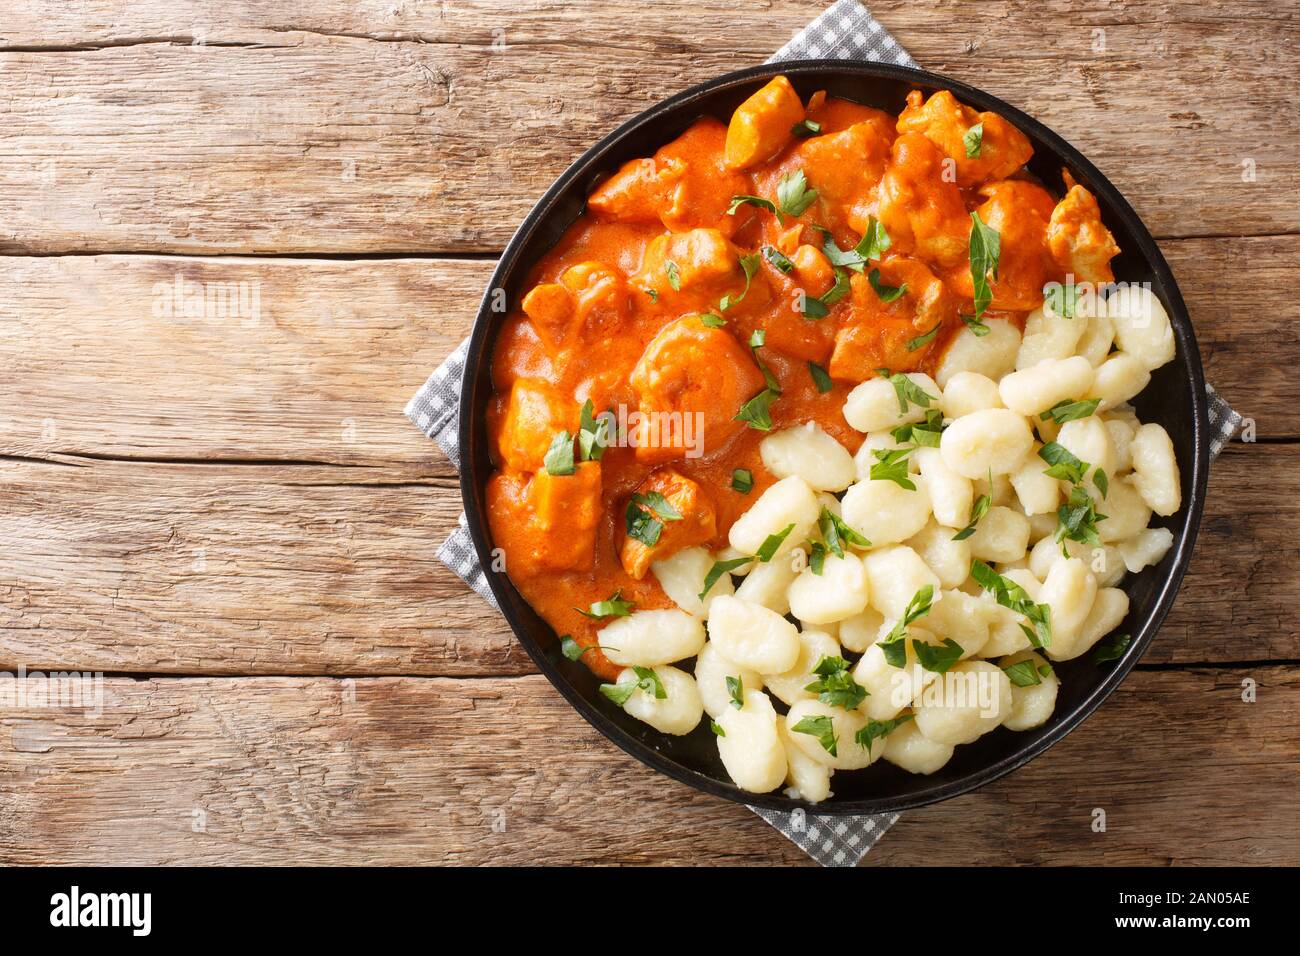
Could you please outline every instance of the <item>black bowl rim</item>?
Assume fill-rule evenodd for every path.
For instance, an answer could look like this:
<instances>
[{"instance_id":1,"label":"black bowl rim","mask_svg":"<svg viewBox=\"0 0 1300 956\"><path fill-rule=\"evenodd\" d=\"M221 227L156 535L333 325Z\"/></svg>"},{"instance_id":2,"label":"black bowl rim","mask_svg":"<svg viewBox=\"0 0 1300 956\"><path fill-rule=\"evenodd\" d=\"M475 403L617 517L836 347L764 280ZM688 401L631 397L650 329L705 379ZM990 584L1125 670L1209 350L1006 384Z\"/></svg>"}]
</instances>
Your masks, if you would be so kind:
<instances>
[{"instance_id":1,"label":"black bowl rim","mask_svg":"<svg viewBox=\"0 0 1300 956\"><path fill-rule=\"evenodd\" d=\"M917 808L967 793L1010 773L1060 741L1107 699L1145 652L1171 608L1192 556L1202 516L1209 466L1208 406L1203 368L1190 318L1174 277L1150 232L1125 198L1091 162L1055 132L1010 104L967 84L941 74L890 64L821 59L765 64L728 73L667 98L622 124L582 154L555 182L529 212L505 248L484 295L470 339L461 391L459 447L470 450L473 425L471 394L474 369L486 369L481 360L494 316L490 299L531 236L572 181L587 172L612 147L662 115L689 107L696 99L721 89L781 75L841 73L950 89L962 101L999 114L1052 149L1137 239L1138 250L1163 288L1180 356L1190 372L1192 394L1193 472L1184 531L1176 545L1174 563L1150 613L1121 659L1094 689L1048 733L1003 758L957 780L904 796L809 803L787 797L780 791L757 795L683 766L616 726L563 678L509 609L507 595L513 588L504 574L485 573L490 589L516 637L548 680L591 725L626 753L675 780L715 796L754 807L786 811L799 809L821 815L882 814ZM481 565L490 567L491 551L486 529L478 518L478 476L467 453L462 458L460 482L468 529ZM654 142L645 155L662 145Z\"/></svg>"}]
</instances>

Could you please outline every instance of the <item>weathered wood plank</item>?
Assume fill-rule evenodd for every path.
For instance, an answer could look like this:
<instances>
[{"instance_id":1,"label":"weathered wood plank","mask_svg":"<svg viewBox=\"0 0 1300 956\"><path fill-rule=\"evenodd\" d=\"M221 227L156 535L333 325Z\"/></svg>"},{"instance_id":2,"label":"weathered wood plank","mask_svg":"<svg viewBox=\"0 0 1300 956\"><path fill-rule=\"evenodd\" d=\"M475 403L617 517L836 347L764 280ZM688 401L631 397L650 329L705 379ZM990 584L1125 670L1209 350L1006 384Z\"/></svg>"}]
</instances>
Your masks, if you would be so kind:
<instances>
[{"instance_id":1,"label":"weathered wood plank","mask_svg":"<svg viewBox=\"0 0 1300 956\"><path fill-rule=\"evenodd\" d=\"M825 6L818 0L781 4L684 0L650 5L629 2L399 5L318 0L305 4L244 3L219 24L187 5L94 3L74 8L45 0L6 14L0 71L0 126L7 131L0 162L7 202L0 251L463 251L499 249L532 201L563 168L602 133L671 92L731 69L758 62ZM931 7L888 0L872 8L920 62L1000 94L1064 133L1112 176L1159 236L1270 234L1300 231L1300 212L1284 188L1300 172L1288 94L1297 19L1262 2L1207 9L1202 3L1150 0L1094 9L1063 2L1029 6L1016 1ZM1156 61L1179 63L1178 70L1150 70Z\"/></svg>"},{"instance_id":2,"label":"weathered wood plank","mask_svg":"<svg viewBox=\"0 0 1300 956\"><path fill-rule=\"evenodd\" d=\"M0 453L38 456L59 453L137 457L303 460L350 464L415 463L448 475L441 454L403 419L402 407L427 375L468 332L492 267L490 262L438 259L341 261L133 256L74 256L0 258L0 367L5 368L7 406L0 410ZM1271 238L1171 240L1163 243L1193 315L1209 378L1235 406L1255 420L1260 438L1300 437L1300 409L1293 400L1287 370L1300 365L1300 308L1289 287L1300 264L1300 236ZM202 318L158 315L172 295L178 277L191 287L244 289L250 305L256 290L259 315L221 316L211 307Z\"/></svg>"},{"instance_id":3,"label":"weathered wood plank","mask_svg":"<svg viewBox=\"0 0 1300 956\"><path fill-rule=\"evenodd\" d=\"M221 674L518 674L533 669L501 619L435 559L435 550L456 523L461 501L453 480L418 469L139 464L66 459L71 465L0 460L0 646L0 664L142 673ZM1293 626L1300 517L1300 445L1261 445L1232 447L1214 469L1202 538L1176 607L1147 658L1148 662L1225 662L1300 659L1300 632Z\"/></svg>"},{"instance_id":4,"label":"weathered wood plank","mask_svg":"<svg viewBox=\"0 0 1300 956\"><path fill-rule=\"evenodd\" d=\"M794 847L743 808L695 793L639 765L583 723L541 677L511 679L386 679L354 681L271 679L107 680L100 716L35 708L0 713L0 863L51 863L392 864L807 863ZM1296 863L1300 858L1295 819L1300 680L1287 668L1249 670L1135 673L1108 703L1069 738L1022 770L976 794L908 814L867 859L883 863ZM1239 701L1244 677L1258 682L1258 703ZM1107 811L1107 833L1092 833L1093 809ZM1252 800L1242 803L1239 771L1249 772Z\"/></svg>"},{"instance_id":5,"label":"weathered wood plank","mask_svg":"<svg viewBox=\"0 0 1300 956\"><path fill-rule=\"evenodd\" d=\"M323 261L232 258L200 259L144 256L0 258L0 367L5 367L6 407L0 411L0 452L37 455L53 451L129 457L308 460L355 464L398 461L446 468L444 455L406 420L402 411L408 399L468 332L492 263L452 260ZM173 310L177 282L203 302L203 315L187 317ZM226 301L247 306L233 316L214 294L231 292Z\"/></svg>"}]
</instances>

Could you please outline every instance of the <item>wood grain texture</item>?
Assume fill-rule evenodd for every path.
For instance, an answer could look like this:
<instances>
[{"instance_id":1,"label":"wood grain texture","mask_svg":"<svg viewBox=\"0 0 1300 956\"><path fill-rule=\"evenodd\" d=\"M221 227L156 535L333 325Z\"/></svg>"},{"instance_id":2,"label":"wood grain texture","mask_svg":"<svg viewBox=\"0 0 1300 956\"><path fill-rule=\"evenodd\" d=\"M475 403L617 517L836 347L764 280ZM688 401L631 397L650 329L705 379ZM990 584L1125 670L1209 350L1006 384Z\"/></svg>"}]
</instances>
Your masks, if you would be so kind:
<instances>
[{"instance_id":1,"label":"wood grain texture","mask_svg":"<svg viewBox=\"0 0 1300 956\"><path fill-rule=\"evenodd\" d=\"M413 469L147 464L64 459L64 464L0 460L0 542L0 663L137 673L518 675L533 668L502 620L434 557L462 508L454 482ZM1294 625L1300 513L1300 445L1260 445L1232 447L1214 468L1201 541L1176 605L1145 661L1152 664L1300 659L1300 635Z\"/></svg>"},{"instance_id":2,"label":"wood grain texture","mask_svg":"<svg viewBox=\"0 0 1300 956\"><path fill-rule=\"evenodd\" d=\"M500 248L531 203L569 162L606 131L670 93L737 67L758 63L825 6L818 0L782 3L685 0L648 4L619 0L574 4L542 0L425 4L320 0L298 4L244 3L217 18L207 4L68 4L43 0L5 17L0 65L0 125L7 132L0 167L7 198L0 251L368 252L488 251ZM928 7L894 0L873 4L873 11L922 64L999 94L1063 133L1109 174L1159 236L1292 233L1300 231L1300 211L1288 193L1300 161L1291 147L1291 51L1300 33L1294 13L1260 1L1219 5L1149 0L1099 8L1017 1Z\"/></svg>"},{"instance_id":3,"label":"wood grain texture","mask_svg":"<svg viewBox=\"0 0 1300 956\"><path fill-rule=\"evenodd\" d=\"M0 713L0 862L463 864L720 863L807 863L800 852L748 811L668 781L623 754L580 720L541 677L473 681L405 678L354 681L270 679L107 680L101 716L34 708ZM1300 680L1286 668L1137 673L1073 735L1017 773L972 795L913 812L867 857L871 863L1278 863L1297 858L1296 831ZM1240 814L1242 788L1273 796L1267 812ZM1245 677L1258 683L1257 703L1239 700ZM1107 811L1107 832L1090 829L1097 806Z\"/></svg>"}]
</instances>

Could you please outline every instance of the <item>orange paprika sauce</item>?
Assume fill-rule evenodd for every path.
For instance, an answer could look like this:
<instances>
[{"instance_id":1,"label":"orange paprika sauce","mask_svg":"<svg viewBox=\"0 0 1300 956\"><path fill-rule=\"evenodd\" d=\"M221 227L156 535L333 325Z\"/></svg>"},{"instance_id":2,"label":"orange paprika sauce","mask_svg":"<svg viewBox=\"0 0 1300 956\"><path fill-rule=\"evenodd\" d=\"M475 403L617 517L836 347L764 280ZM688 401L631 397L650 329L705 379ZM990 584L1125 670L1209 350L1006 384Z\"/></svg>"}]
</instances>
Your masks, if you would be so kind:
<instances>
[{"instance_id":1,"label":"orange paprika sauce","mask_svg":"<svg viewBox=\"0 0 1300 956\"><path fill-rule=\"evenodd\" d=\"M1043 299L1044 283L1060 280L1086 256L1096 200L1066 179L1074 202L1065 210L1022 170L1033 150L1025 136L993 113L976 113L943 91L925 99L915 91L900 116L817 93L804 104L785 78L779 76L739 107L728 125L705 116L651 157L629 162L591 192L587 210L531 272L521 308L507 317L493 354L489 427L497 470L488 485L490 531L514 585L555 631L591 648L605 623L581 612L617 593L640 610L673 607L648 565L688 546L723 549L730 526L774 480L762 466L759 445L766 434L813 421L854 453L865 437L848 426L841 412L848 391L880 370L934 372L952 338L976 311L969 253L973 211L1000 234L1000 260L983 317L1022 321ZM580 431L581 407L589 400L593 409L703 420L699 435L628 430L642 445L616 440L595 461L573 443L574 465L547 468L547 452ZM626 514L633 494L659 491L683 518L665 522L654 546L629 537ZM889 247L853 268L826 250L852 251L870 228L886 232ZM742 406L770 385L780 388L770 402L770 429L736 420ZM611 681L620 671L595 648L582 658L594 672ZM748 494L732 488L737 468L753 475ZM821 393L809 363L827 371L833 387Z\"/></svg>"}]
</instances>

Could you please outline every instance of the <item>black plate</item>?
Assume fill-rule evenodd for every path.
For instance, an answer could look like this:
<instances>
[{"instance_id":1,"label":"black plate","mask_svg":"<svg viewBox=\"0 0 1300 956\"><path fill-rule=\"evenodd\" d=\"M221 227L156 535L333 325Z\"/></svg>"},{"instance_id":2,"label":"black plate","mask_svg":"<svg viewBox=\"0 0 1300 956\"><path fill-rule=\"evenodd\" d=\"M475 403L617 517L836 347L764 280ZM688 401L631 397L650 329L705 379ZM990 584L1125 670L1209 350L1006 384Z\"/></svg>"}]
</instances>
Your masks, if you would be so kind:
<instances>
[{"instance_id":1,"label":"black plate","mask_svg":"<svg viewBox=\"0 0 1300 956\"><path fill-rule=\"evenodd\" d=\"M815 806L818 813L880 813L908 809L962 794L1008 773L1057 742L1099 706L1143 654L1172 605L1193 550L1206 487L1209 435L1204 377L1194 333L1180 292L1155 242L1130 205L1100 172L1062 138L1012 106L965 84L932 73L889 65L824 60L759 66L729 74L668 99L623 125L586 152L556 181L524 220L503 254L481 306L471 338L463 385L459 437L462 459L461 485L469 529L481 563L490 568L490 545L484 489L491 472L485 410L491 394L490 357L504 315L492 312L491 290L501 288L517 303L528 271L583 211L587 194L597 180L630 159L649 155L707 113L726 122L734 108L774 76L786 74L804 99L817 90L898 114L909 91L949 89L966 104L1000 114L1031 138L1035 152L1028 169L1058 192L1062 166L1097 197L1106 223L1123 251L1112 263L1118 280L1149 282L1169 312L1177 341L1177 359L1158 370L1135 404L1142 420L1161 423L1169 432L1181 467L1183 507L1174 517L1156 521L1174 530L1175 545L1160 563L1125 579L1131 610L1121 627L1135 638L1120 662L1097 666L1086 656L1056 666L1062 681L1054 716L1045 726L1021 733L1000 728L957 750L950 763L931 776L912 775L882 761L862 772L840 772L833 779L834 797ZM627 715L597 692L598 680L582 665L563 658L554 631L529 607L504 574L487 573L492 590L515 634L553 684L592 725L625 751L675 779L712 794L743 803L785 810L813 806L775 792L761 795L741 791L731 783L721 763L707 719L688 737L666 736Z\"/></svg>"}]
</instances>

